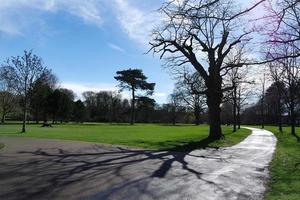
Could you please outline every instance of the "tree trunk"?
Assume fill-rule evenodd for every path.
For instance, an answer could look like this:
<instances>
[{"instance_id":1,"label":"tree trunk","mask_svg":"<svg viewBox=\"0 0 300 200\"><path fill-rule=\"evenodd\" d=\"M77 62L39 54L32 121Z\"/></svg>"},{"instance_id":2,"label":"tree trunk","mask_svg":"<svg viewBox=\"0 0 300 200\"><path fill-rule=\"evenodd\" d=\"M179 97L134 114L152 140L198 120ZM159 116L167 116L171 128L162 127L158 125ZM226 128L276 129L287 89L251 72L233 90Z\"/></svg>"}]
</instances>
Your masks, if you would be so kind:
<instances>
[{"instance_id":1,"label":"tree trunk","mask_svg":"<svg viewBox=\"0 0 300 200\"><path fill-rule=\"evenodd\" d=\"M200 125L200 114L201 113L197 112L195 114L195 125L198 125L196 126Z\"/></svg>"},{"instance_id":2,"label":"tree trunk","mask_svg":"<svg viewBox=\"0 0 300 200\"><path fill-rule=\"evenodd\" d=\"M38 109L35 109L35 114L34 119L35 117L35 123L38 124L39 124L39 113Z\"/></svg>"},{"instance_id":3,"label":"tree trunk","mask_svg":"<svg viewBox=\"0 0 300 200\"><path fill-rule=\"evenodd\" d=\"M132 96L131 111L131 119L130 124L133 125L135 121L134 117L135 119L135 90L132 86Z\"/></svg>"},{"instance_id":4,"label":"tree trunk","mask_svg":"<svg viewBox=\"0 0 300 200\"><path fill-rule=\"evenodd\" d=\"M56 114L53 114L52 119L52 124L55 124L56 120Z\"/></svg>"},{"instance_id":5,"label":"tree trunk","mask_svg":"<svg viewBox=\"0 0 300 200\"><path fill-rule=\"evenodd\" d=\"M172 107L172 123L174 127L176 124L176 108L174 104Z\"/></svg>"},{"instance_id":6,"label":"tree trunk","mask_svg":"<svg viewBox=\"0 0 300 200\"><path fill-rule=\"evenodd\" d=\"M1 119L1 123L4 124L5 122L5 113L3 112Z\"/></svg>"},{"instance_id":7,"label":"tree trunk","mask_svg":"<svg viewBox=\"0 0 300 200\"><path fill-rule=\"evenodd\" d=\"M236 132L237 130L237 111L236 113L237 107L237 88L234 82L233 100L233 132Z\"/></svg>"},{"instance_id":8,"label":"tree trunk","mask_svg":"<svg viewBox=\"0 0 300 200\"><path fill-rule=\"evenodd\" d=\"M236 125L238 125L237 129L240 130L241 128L241 122L240 117L241 119L239 111L237 115L238 124Z\"/></svg>"},{"instance_id":9,"label":"tree trunk","mask_svg":"<svg viewBox=\"0 0 300 200\"><path fill-rule=\"evenodd\" d=\"M265 119L265 110L264 112L265 108L264 105L265 103L264 102L265 98L264 100L265 96L265 74L264 74L262 86L263 91L262 92L261 107L261 128L264 129Z\"/></svg>"},{"instance_id":10,"label":"tree trunk","mask_svg":"<svg viewBox=\"0 0 300 200\"><path fill-rule=\"evenodd\" d=\"M220 117L221 111L220 107L215 102L210 104L209 103L208 109L209 107L209 111L210 129L209 138L213 139L214 140L218 140L223 138L223 136L221 126L221 121Z\"/></svg>"},{"instance_id":11,"label":"tree trunk","mask_svg":"<svg viewBox=\"0 0 300 200\"><path fill-rule=\"evenodd\" d=\"M282 127L282 119L281 110L281 106L280 97L278 97L277 102L278 112L277 110L278 114L277 118L279 118L277 120L279 132L282 133L283 132Z\"/></svg>"},{"instance_id":12,"label":"tree trunk","mask_svg":"<svg viewBox=\"0 0 300 200\"><path fill-rule=\"evenodd\" d=\"M283 132L282 127L282 112L281 99L281 95L280 86L278 80L276 80L276 84L277 94L276 96L277 100L276 98L277 106L277 123L279 132L281 133Z\"/></svg>"},{"instance_id":13,"label":"tree trunk","mask_svg":"<svg viewBox=\"0 0 300 200\"><path fill-rule=\"evenodd\" d=\"M222 79L220 75L216 73L212 70L212 72L210 72L211 76L209 77L209 81L207 85L208 90L207 95L207 103L209 111L209 121L210 129L209 138L213 140L219 140L225 137L222 133L221 124L221 110L220 106L222 101L223 96L222 91Z\"/></svg>"},{"instance_id":14,"label":"tree trunk","mask_svg":"<svg viewBox=\"0 0 300 200\"><path fill-rule=\"evenodd\" d=\"M294 102L291 98L290 111L290 116L291 120L290 118L291 126L291 134L298 139L296 140L299 141L300 141L300 137L297 135L295 130L296 122L295 106Z\"/></svg>"},{"instance_id":15,"label":"tree trunk","mask_svg":"<svg viewBox=\"0 0 300 200\"><path fill-rule=\"evenodd\" d=\"M25 133L26 132L26 128L27 114L27 94L25 94L24 103L23 116L22 131L20 132Z\"/></svg>"},{"instance_id":16,"label":"tree trunk","mask_svg":"<svg viewBox=\"0 0 300 200\"><path fill-rule=\"evenodd\" d=\"M261 128L264 129L265 119L265 114L264 109L265 111L264 104L264 94L263 92L263 96L261 100Z\"/></svg>"},{"instance_id":17,"label":"tree trunk","mask_svg":"<svg viewBox=\"0 0 300 200\"><path fill-rule=\"evenodd\" d=\"M199 106L196 105L194 110L195 124L196 125L198 125L196 126L200 125L200 110Z\"/></svg>"},{"instance_id":18,"label":"tree trunk","mask_svg":"<svg viewBox=\"0 0 300 200\"><path fill-rule=\"evenodd\" d=\"M241 127L241 113L240 115L241 111L241 88L239 87L237 102L237 119L238 129L242 128Z\"/></svg>"},{"instance_id":19,"label":"tree trunk","mask_svg":"<svg viewBox=\"0 0 300 200\"><path fill-rule=\"evenodd\" d=\"M241 127L241 120L240 109L238 106L237 113L237 121L238 129L242 128Z\"/></svg>"}]
</instances>

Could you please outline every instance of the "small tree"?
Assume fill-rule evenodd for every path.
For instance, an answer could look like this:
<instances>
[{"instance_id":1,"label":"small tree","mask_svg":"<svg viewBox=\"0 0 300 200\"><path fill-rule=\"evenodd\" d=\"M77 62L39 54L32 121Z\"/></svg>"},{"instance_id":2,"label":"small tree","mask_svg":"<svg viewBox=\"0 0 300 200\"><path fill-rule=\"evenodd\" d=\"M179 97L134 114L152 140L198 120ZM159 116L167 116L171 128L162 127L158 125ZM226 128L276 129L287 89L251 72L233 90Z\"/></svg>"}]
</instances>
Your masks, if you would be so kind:
<instances>
[{"instance_id":1,"label":"small tree","mask_svg":"<svg viewBox=\"0 0 300 200\"><path fill-rule=\"evenodd\" d=\"M29 100L29 94L36 80L38 80L45 71L47 69L43 65L42 59L36 55L31 52L33 51L24 51L24 55L22 57L18 56L16 57L12 57L6 60L6 62L2 65L0 73L1 79L5 81L7 85L13 89L22 99L21 104L23 112L23 116L22 133L25 133L26 129L27 114L28 110Z\"/></svg>"},{"instance_id":2,"label":"small tree","mask_svg":"<svg viewBox=\"0 0 300 200\"><path fill-rule=\"evenodd\" d=\"M155 84L156 83L150 83L146 82L147 78L143 73L141 69L133 69L129 68L131 69L121 71L117 71L117 76L113 77L120 82L119 87L121 91L126 90L130 90L132 94L131 111L131 125L133 125L135 120L135 109L136 91L139 90L146 90L148 95L152 95L154 90Z\"/></svg>"},{"instance_id":3,"label":"small tree","mask_svg":"<svg viewBox=\"0 0 300 200\"><path fill-rule=\"evenodd\" d=\"M204 110L204 108L206 105L206 100L204 91L206 90L206 85L205 87L204 79L200 76L198 72L189 72L185 70L183 74L177 78L178 80L175 86L180 99L181 99L183 104L187 107L191 108L193 111L195 119L195 124L198 125L200 124L200 118L201 114Z\"/></svg>"}]
</instances>

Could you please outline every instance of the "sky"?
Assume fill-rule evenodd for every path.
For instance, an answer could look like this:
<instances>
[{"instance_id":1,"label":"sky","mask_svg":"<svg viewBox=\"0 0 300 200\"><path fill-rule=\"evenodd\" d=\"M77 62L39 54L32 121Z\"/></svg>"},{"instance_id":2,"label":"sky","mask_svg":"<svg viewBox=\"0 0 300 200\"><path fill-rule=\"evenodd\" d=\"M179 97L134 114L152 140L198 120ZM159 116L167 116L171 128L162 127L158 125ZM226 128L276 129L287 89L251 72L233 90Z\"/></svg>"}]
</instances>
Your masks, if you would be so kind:
<instances>
[{"instance_id":1,"label":"sky","mask_svg":"<svg viewBox=\"0 0 300 200\"><path fill-rule=\"evenodd\" d=\"M14 0L0 0L0 58L1 62L11 56L22 55L23 51L32 49L34 53L41 57L47 67L52 69L59 79L61 87L72 89L80 97L81 92L89 90L95 91L104 90L116 90L117 83L114 79L115 71L131 68L139 68L143 70L149 81L156 83L154 97L158 103L162 103L166 102L167 95L172 92L173 86L173 82L168 74L161 66L162 62L151 54L145 54L148 50L149 34L151 30L157 22L155 15L162 1L128 0Z\"/></svg>"},{"instance_id":2,"label":"sky","mask_svg":"<svg viewBox=\"0 0 300 200\"><path fill-rule=\"evenodd\" d=\"M139 68L143 70L149 81L156 83L154 98L159 103L166 103L168 94L172 93L174 83L169 74L162 66L162 61L156 56L145 53L149 50L150 32L159 22L159 17L156 11L161 5L164 0L66 0L0 0L0 62L11 56L22 55L24 50L31 50L43 59L46 66L53 70L54 74L59 78L61 87L72 89L80 99L82 91L117 90L117 83L114 77L116 71L131 68Z\"/></svg>"}]
</instances>

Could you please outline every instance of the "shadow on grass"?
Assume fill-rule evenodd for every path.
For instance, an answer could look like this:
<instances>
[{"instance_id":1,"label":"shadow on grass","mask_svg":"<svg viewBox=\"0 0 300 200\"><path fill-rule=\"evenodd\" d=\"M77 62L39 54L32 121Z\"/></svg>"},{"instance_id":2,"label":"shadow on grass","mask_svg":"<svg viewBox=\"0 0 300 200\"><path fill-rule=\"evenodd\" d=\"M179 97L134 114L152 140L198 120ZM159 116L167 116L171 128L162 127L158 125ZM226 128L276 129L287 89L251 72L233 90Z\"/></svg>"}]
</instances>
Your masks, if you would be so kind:
<instances>
[{"instance_id":1,"label":"shadow on grass","mask_svg":"<svg viewBox=\"0 0 300 200\"><path fill-rule=\"evenodd\" d=\"M196 149L204 149L210 147L210 144L215 141L216 140L214 140L210 138L205 138L197 142L189 142L183 145L178 145L173 148L167 150L171 151L186 152L190 152Z\"/></svg>"}]
</instances>

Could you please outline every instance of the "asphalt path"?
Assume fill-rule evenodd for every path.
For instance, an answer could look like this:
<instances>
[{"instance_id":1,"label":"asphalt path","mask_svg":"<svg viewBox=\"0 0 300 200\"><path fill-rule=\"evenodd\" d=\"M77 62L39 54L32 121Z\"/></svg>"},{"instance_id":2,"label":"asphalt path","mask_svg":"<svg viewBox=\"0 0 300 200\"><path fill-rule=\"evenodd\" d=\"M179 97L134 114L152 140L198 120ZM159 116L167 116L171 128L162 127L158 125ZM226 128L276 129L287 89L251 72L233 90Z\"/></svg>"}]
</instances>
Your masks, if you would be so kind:
<instances>
[{"instance_id":1,"label":"asphalt path","mask_svg":"<svg viewBox=\"0 0 300 200\"><path fill-rule=\"evenodd\" d=\"M252 134L239 144L228 148L194 150L189 152L155 151L135 149L90 143L26 138L16 138L4 137L0 138L0 142L5 143L5 148L0 151L0 199L10 200L15 199L29 200L38 199L99 199L136 200L140 199L183 200L207 200L218 199L222 200L247 199L262 199L265 191L265 184L268 179L268 169L276 144L276 137L270 132L259 129L252 129Z\"/></svg>"}]
</instances>

